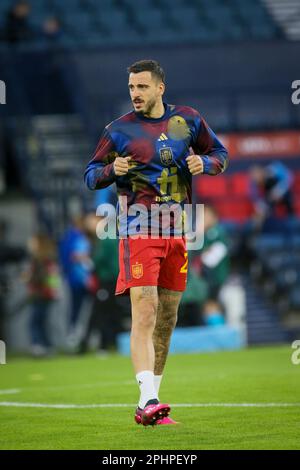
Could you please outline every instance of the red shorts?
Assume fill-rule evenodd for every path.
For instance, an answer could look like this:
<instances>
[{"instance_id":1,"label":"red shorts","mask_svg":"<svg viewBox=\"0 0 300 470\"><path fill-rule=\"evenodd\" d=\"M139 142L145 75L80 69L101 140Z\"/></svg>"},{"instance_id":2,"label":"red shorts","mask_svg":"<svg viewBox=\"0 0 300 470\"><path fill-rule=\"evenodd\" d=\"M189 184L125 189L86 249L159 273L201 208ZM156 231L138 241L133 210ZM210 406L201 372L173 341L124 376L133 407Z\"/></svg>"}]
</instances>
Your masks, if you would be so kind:
<instances>
[{"instance_id":1,"label":"red shorts","mask_svg":"<svg viewBox=\"0 0 300 470\"><path fill-rule=\"evenodd\" d=\"M120 239L119 246L119 274L116 289L116 295L124 295L128 294L131 287L144 286L159 286L170 290L179 291L184 291L186 287L187 277L187 266L188 262L185 238L155 239L144 239L140 238L134 239L130 238Z\"/></svg>"}]
</instances>

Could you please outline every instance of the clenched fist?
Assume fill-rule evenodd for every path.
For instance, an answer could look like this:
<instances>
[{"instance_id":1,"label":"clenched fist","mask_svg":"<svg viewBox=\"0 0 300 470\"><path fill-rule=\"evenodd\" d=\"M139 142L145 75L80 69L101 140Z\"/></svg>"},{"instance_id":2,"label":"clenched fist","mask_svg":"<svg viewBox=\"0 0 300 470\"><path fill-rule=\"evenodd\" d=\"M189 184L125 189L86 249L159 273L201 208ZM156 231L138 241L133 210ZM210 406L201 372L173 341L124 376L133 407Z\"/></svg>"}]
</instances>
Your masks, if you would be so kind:
<instances>
[{"instance_id":1,"label":"clenched fist","mask_svg":"<svg viewBox=\"0 0 300 470\"><path fill-rule=\"evenodd\" d=\"M131 158L131 156L126 156L128 157L117 157L114 161L113 167L116 176L122 176L128 173L129 167L128 161L129 162Z\"/></svg>"},{"instance_id":2,"label":"clenched fist","mask_svg":"<svg viewBox=\"0 0 300 470\"><path fill-rule=\"evenodd\" d=\"M203 173L204 168L203 163L201 156L197 155L189 155L186 159L188 166L189 170L193 176L201 173Z\"/></svg>"}]
</instances>

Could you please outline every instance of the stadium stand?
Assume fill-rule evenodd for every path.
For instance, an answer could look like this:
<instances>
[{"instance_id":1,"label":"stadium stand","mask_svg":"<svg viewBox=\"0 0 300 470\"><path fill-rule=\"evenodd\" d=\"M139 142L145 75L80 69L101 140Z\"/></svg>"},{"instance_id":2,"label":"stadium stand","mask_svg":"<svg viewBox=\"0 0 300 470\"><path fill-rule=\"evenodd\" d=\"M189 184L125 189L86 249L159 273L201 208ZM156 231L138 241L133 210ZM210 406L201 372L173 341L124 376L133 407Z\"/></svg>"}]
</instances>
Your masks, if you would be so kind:
<instances>
[{"instance_id":1,"label":"stadium stand","mask_svg":"<svg viewBox=\"0 0 300 470\"><path fill-rule=\"evenodd\" d=\"M278 317L289 327L293 321L294 315L299 316L300 310L299 296L300 268L300 241L299 232L300 226L299 219L286 224L285 229L281 234L262 234L257 236L251 240L251 246L253 257L251 268L252 279L261 286L268 299L272 304L277 306Z\"/></svg>"},{"instance_id":2,"label":"stadium stand","mask_svg":"<svg viewBox=\"0 0 300 470\"><path fill-rule=\"evenodd\" d=\"M263 0L264 3L269 12L276 22L276 23L280 25L285 34L288 39L293 40L300 40L300 6L298 0Z\"/></svg>"},{"instance_id":3,"label":"stadium stand","mask_svg":"<svg viewBox=\"0 0 300 470\"><path fill-rule=\"evenodd\" d=\"M83 203L86 207L93 196L84 190L82 178L78 178L78 174L82 174L85 167L85 158L91 151L81 119L76 115L36 115L29 120L11 118L7 124L7 131L9 132L14 154L17 159L17 163L22 175L22 182L24 189L35 201L41 224L47 227L52 236L58 239L64 231L71 215L81 210Z\"/></svg>"},{"instance_id":4,"label":"stadium stand","mask_svg":"<svg viewBox=\"0 0 300 470\"><path fill-rule=\"evenodd\" d=\"M251 2L219 0L193 0L189 2L182 0L171 1L167 0L141 0L137 3L132 0L115 0L98 2L94 0L68 0L61 2L54 0L47 0L37 1L31 1L30 23L36 28L36 35L31 41L39 45L41 41L39 31L44 20L50 15L55 15L61 22L64 33L57 40L57 44L68 47L83 46L101 46L138 44L142 37L144 44L190 43L236 41L253 39L260 40L268 40L281 37L283 32L268 10L259 0L255 0ZM8 0L2 0L0 8L3 28L5 21L5 15L12 2Z\"/></svg>"}]
</instances>

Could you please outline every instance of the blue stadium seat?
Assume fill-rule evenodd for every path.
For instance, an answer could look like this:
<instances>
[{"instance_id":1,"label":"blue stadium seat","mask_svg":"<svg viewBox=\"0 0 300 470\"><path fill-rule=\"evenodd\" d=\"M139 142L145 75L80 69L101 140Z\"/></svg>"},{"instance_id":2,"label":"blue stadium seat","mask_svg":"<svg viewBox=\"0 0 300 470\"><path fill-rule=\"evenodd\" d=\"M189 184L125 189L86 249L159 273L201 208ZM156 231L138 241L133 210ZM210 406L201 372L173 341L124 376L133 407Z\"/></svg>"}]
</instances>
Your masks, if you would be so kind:
<instances>
[{"instance_id":1,"label":"blue stadium seat","mask_svg":"<svg viewBox=\"0 0 300 470\"><path fill-rule=\"evenodd\" d=\"M84 10L83 4L82 0L66 0L62 1L58 0L50 0L49 4L48 4L50 7L57 8L64 10L67 13L72 13L75 11L80 11Z\"/></svg>"},{"instance_id":2,"label":"blue stadium seat","mask_svg":"<svg viewBox=\"0 0 300 470\"><path fill-rule=\"evenodd\" d=\"M178 24L179 28L183 29L184 30L188 29L189 30L193 28L197 28L201 26L201 22L196 9L191 7L184 8L180 8L172 9L168 14L171 20L172 20Z\"/></svg>"},{"instance_id":3,"label":"blue stadium seat","mask_svg":"<svg viewBox=\"0 0 300 470\"><path fill-rule=\"evenodd\" d=\"M130 37L130 41L137 39L137 45L144 34L145 43L153 42L157 43L190 43L209 42L214 43L226 40L239 40L251 38L263 39L267 40L279 35L279 30L268 12L259 0L248 1L239 0L138 0L92 0L32 0L31 20L34 25L41 25L45 18L53 14L59 17L66 26L66 36L76 34L80 44L80 36L84 43L94 44L98 42L97 35L97 24L103 23L103 28L106 33L110 31L110 36L113 43L122 43L121 39L116 39L116 31L133 31ZM5 20L5 12L12 4L12 0L0 0L0 23ZM107 35L103 40L108 44ZM83 29L80 35L80 25ZM83 21L78 21L80 16ZM157 35L159 30L160 40ZM88 15L92 16L90 21Z\"/></svg>"},{"instance_id":4,"label":"blue stadium seat","mask_svg":"<svg viewBox=\"0 0 300 470\"><path fill-rule=\"evenodd\" d=\"M97 14L97 19L111 31L115 31L124 32L124 33L129 30L130 30L130 24L129 26L127 15L123 11L113 10L109 11L105 10L107 11L98 11Z\"/></svg>"},{"instance_id":5,"label":"blue stadium seat","mask_svg":"<svg viewBox=\"0 0 300 470\"><path fill-rule=\"evenodd\" d=\"M62 21L67 31L72 33L74 32L77 34L87 35L91 29L91 16L86 12L73 12L66 15L64 16Z\"/></svg>"},{"instance_id":6,"label":"blue stadium seat","mask_svg":"<svg viewBox=\"0 0 300 470\"><path fill-rule=\"evenodd\" d=\"M141 10L136 11L134 16L136 20L138 25L147 33L152 34L153 31L161 31L165 29L169 29L168 23L166 22L163 14L160 10L152 8L147 11L147 14Z\"/></svg>"},{"instance_id":7,"label":"blue stadium seat","mask_svg":"<svg viewBox=\"0 0 300 470\"><path fill-rule=\"evenodd\" d=\"M86 5L89 7L94 9L95 10L101 11L105 10L118 9L118 8L113 0L85 0Z\"/></svg>"},{"instance_id":8,"label":"blue stadium seat","mask_svg":"<svg viewBox=\"0 0 300 470\"><path fill-rule=\"evenodd\" d=\"M179 8L182 8L187 6L187 2L184 0L153 0L153 4L154 4L161 8L165 9L170 13L175 10ZM193 2L189 2L188 4L189 6L191 5L192 7Z\"/></svg>"},{"instance_id":9,"label":"blue stadium seat","mask_svg":"<svg viewBox=\"0 0 300 470\"><path fill-rule=\"evenodd\" d=\"M251 245L255 252L259 254L273 251L274 250L282 249L285 247L286 243L286 238L283 236L278 234L278 235L273 234L275 235L269 234L271 235L261 235L257 237L252 241Z\"/></svg>"},{"instance_id":10,"label":"blue stadium seat","mask_svg":"<svg viewBox=\"0 0 300 470\"><path fill-rule=\"evenodd\" d=\"M128 8L128 7L134 10L135 11L139 10L145 14L147 14L148 10L152 8L153 8L153 4L152 0L139 0L137 4L137 1L135 0L121 0L120 3L123 7L123 5Z\"/></svg>"},{"instance_id":11,"label":"blue stadium seat","mask_svg":"<svg viewBox=\"0 0 300 470\"><path fill-rule=\"evenodd\" d=\"M237 25L239 24L238 20L234 14L234 11L229 7L220 7L222 8L214 7L209 7L205 12L206 16L215 30L219 30L229 32Z\"/></svg>"}]
</instances>

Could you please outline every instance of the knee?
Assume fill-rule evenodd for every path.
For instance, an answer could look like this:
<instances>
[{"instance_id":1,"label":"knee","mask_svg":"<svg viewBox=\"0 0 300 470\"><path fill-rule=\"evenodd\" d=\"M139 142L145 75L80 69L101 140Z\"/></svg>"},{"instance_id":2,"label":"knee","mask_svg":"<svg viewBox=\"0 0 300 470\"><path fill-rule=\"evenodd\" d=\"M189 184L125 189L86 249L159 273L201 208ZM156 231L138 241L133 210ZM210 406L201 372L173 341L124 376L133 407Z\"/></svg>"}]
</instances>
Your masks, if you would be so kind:
<instances>
[{"instance_id":1,"label":"knee","mask_svg":"<svg viewBox=\"0 0 300 470\"><path fill-rule=\"evenodd\" d=\"M167 310L166 314L165 319L166 324L168 325L170 329L174 329L177 323L178 316L176 311L172 311L168 312Z\"/></svg>"},{"instance_id":2,"label":"knee","mask_svg":"<svg viewBox=\"0 0 300 470\"><path fill-rule=\"evenodd\" d=\"M172 310L164 309L162 315L159 316L159 321L156 327L164 330L172 330L175 328L177 321L177 311Z\"/></svg>"},{"instance_id":3,"label":"knee","mask_svg":"<svg viewBox=\"0 0 300 470\"><path fill-rule=\"evenodd\" d=\"M151 301L145 302L140 302L134 307L135 313L133 317L132 324L132 330L136 329L140 330L145 331L153 330L155 326L156 321L157 307L156 303Z\"/></svg>"}]
</instances>

